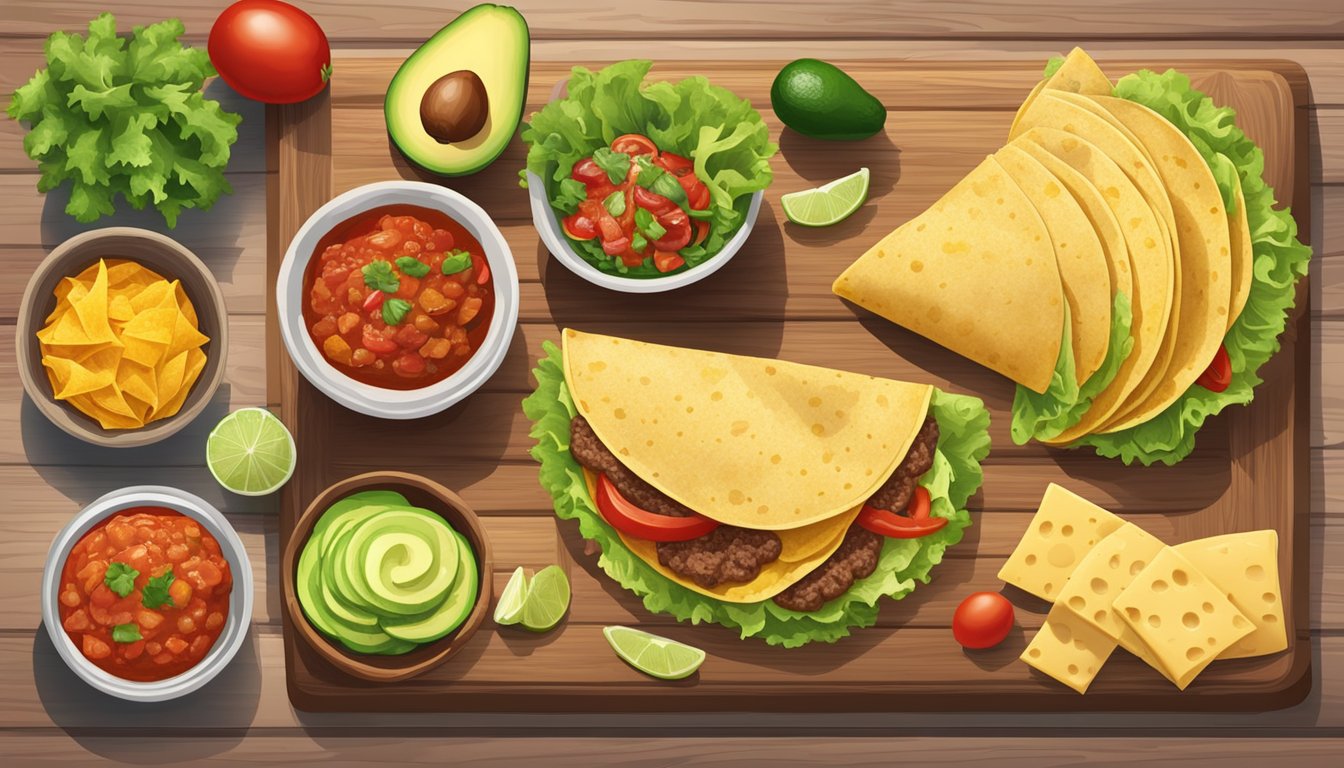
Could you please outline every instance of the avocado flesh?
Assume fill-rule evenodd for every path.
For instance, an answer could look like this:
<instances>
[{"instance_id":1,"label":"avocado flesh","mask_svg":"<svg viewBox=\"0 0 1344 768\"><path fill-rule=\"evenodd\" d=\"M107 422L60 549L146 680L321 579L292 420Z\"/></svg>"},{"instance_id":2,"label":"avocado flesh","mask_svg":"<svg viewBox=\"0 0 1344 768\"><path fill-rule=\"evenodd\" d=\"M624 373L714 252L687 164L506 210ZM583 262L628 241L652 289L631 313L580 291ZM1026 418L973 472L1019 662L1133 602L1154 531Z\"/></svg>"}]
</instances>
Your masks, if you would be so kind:
<instances>
[{"instance_id":1,"label":"avocado flesh","mask_svg":"<svg viewBox=\"0 0 1344 768\"><path fill-rule=\"evenodd\" d=\"M346 556L354 559L348 563L352 579L358 581L361 594L367 594L374 607L384 613L409 616L423 613L441 602L452 586L460 558L458 544L449 527L442 519L426 511L423 516L407 509L385 513L362 523L353 533Z\"/></svg>"},{"instance_id":2,"label":"avocado flesh","mask_svg":"<svg viewBox=\"0 0 1344 768\"><path fill-rule=\"evenodd\" d=\"M451 591L447 599L435 610L422 617L413 617L405 621L385 620L381 629L393 638L419 643L431 642L445 636L459 627L467 618L475 604L479 589L479 576L477 566L469 543L460 532L451 531L461 553Z\"/></svg>"},{"instance_id":3,"label":"avocado flesh","mask_svg":"<svg viewBox=\"0 0 1344 768\"><path fill-rule=\"evenodd\" d=\"M316 522L300 555L296 569L295 582L297 595L301 608L318 630L329 636L336 636L335 626L355 617L333 610L322 577L322 554L325 535L332 525L352 511L373 504L406 504L406 499L398 493L387 491L364 491L338 501L325 511ZM370 621L364 626L376 626L376 618L369 615Z\"/></svg>"},{"instance_id":4,"label":"avocado flesh","mask_svg":"<svg viewBox=\"0 0 1344 768\"><path fill-rule=\"evenodd\" d=\"M512 7L482 4L463 13L428 40L407 58L389 83L385 99L385 118L389 137L408 160L430 172L445 176L462 176L480 171L496 159L511 142L523 115L530 62L530 37L525 19ZM484 84L489 109L485 125L476 135L464 141L447 144L438 141L426 131L420 116L421 101L427 89L443 76L459 70L473 71Z\"/></svg>"}]
</instances>

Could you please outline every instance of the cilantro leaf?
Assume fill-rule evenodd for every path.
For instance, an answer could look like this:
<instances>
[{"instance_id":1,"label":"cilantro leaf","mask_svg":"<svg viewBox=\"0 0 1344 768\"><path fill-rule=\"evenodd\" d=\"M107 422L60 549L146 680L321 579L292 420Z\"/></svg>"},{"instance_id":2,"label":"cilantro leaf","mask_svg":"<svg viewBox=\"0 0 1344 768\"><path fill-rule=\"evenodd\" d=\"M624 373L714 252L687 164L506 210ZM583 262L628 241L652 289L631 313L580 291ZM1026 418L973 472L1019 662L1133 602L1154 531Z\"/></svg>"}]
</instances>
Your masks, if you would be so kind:
<instances>
[{"instance_id":1,"label":"cilantro leaf","mask_svg":"<svg viewBox=\"0 0 1344 768\"><path fill-rule=\"evenodd\" d=\"M390 326L394 326L400 324L405 318L413 306L409 301L399 298L389 298L384 301L382 305L382 317L385 323Z\"/></svg>"},{"instance_id":2,"label":"cilantro leaf","mask_svg":"<svg viewBox=\"0 0 1344 768\"><path fill-rule=\"evenodd\" d=\"M176 18L132 30L129 35L118 36L115 18L106 12L89 22L87 36L63 32L52 33L45 45L47 65L14 92L6 111L9 117L30 124L22 146L40 170L38 190L46 193L67 184L71 189L66 211L81 223L114 213L118 196L137 210L152 202L172 228L183 209L208 209L222 195L232 191L224 175L241 117L223 110L217 101L206 99L200 91L206 79L216 74L204 49L184 47L179 40L184 28Z\"/></svg>"},{"instance_id":3,"label":"cilantro leaf","mask_svg":"<svg viewBox=\"0 0 1344 768\"><path fill-rule=\"evenodd\" d=\"M626 180L631 164L631 159L629 155L616 152L606 147L598 147L592 157L595 163L607 173L611 183L618 184Z\"/></svg>"},{"instance_id":4,"label":"cilantro leaf","mask_svg":"<svg viewBox=\"0 0 1344 768\"><path fill-rule=\"evenodd\" d=\"M471 258L469 253L461 250L453 250L442 263L441 270L444 275L452 275L463 271L471 266Z\"/></svg>"},{"instance_id":5,"label":"cilantro leaf","mask_svg":"<svg viewBox=\"0 0 1344 768\"><path fill-rule=\"evenodd\" d=\"M657 240L661 238L666 234L666 230L649 211L643 208L637 208L635 216L635 223L637 230L650 240Z\"/></svg>"},{"instance_id":6,"label":"cilantro leaf","mask_svg":"<svg viewBox=\"0 0 1344 768\"><path fill-rule=\"evenodd\" d=\"M173 602L169 594L169 588L176 578L171 569L157 577L151 577L142 591L142 605L147 608L155 609L165 605L172 606Z\"/></svg>"},{"instance_id":7,"label":"cilantro leaf","mask_svg":"<svg viewBox=\"0 0 1344 768\"><path fill-rule=\"evenodd\" d=\"M636 231L631 241L631 249L636 252L643 252L648 246L648 241L643 235Z\"/></svg>"},{"instance_id":8,"label":"cilantro leaf","mask_svg":"<svg viewBox=\"0 0 1344 768\"><path fill-rule=\"evenodd\" d=\"M384 260L373 260L362 268L363 281L367 287L387 293L395 293L400 287L399 281L392 269L392 264Z\"/></svg>"},{"instance_id":9,"label":"cilantro leaf","mask_svg":"<svg viewBox=\"0 0 1344 768\"><path fill-rule=\"evenodd\" d=\"M557 185L557 193L552 202L553 207L567 214L572 214L576 212L580 203L587 199L587 190L584 184L574 179L564 179Z\"/></svg>"},{"instance_id":10,"label":"cilantro leaf","mask_svg":"<svg viewBox=\"0 0 1344 768\"><path fill-rule=\"evenodd\" d=\"M114 642L122 644L129 644L141 640L142 636L138 625L134 623L127 623L114 626L111 633Z\"/></svg>"},{"instance_id":11,"label":"cilantro leaf","mask_svg":"<svg viewBox=\"0 0 1344 768\"><path fill-rule=\"evenodd\" d=\"M134 581L140 575L139 571L126 563L114 562L109 565L104 577L104 582L110 590L120 597L126 597L134 588Z\"/></svg>"},{"instance_id":12,"label":"cilantro leaf","mask_svg":"<svg viewBox=\"0 0 1344 768\"><path fill-rule=\"evenodd\" d=\"M412 256L402 256L395 259L395 264L402 273L414 278L421 278L425 276L429 273L430 269L429 265Z\"/></svg>"},{"instance_id":13,"label":"cilantro leaf","mask_svg":"<svg viewBox=\"0 0 1344 768\"><path fill-rule=\"evenodd\" d=\"M622 190L617 190L609 195L604 199L603 204L607 211L613 216L618 217L624 214L627 206L625 194Z\"/></svg>"}]
</instances>

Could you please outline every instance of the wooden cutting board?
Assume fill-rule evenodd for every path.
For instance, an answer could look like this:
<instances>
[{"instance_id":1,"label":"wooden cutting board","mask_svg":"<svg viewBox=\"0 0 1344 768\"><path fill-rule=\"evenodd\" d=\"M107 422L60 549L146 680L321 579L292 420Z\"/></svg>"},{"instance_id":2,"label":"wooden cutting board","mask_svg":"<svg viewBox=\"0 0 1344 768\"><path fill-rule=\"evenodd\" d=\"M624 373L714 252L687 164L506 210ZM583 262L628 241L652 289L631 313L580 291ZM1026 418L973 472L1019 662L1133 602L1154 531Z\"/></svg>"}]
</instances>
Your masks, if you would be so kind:
<instances>
[{"instance_id":1,"label":"wooden cutting board","mask_svg":"<svg viewBox=\"0 0 1344 768\"><path fill-rule=\"evenodd\" d=\"M607 292L578 279L550 257L532 229L526 192L516 184L526 149L517 138L494 164L474 177L440 180L490 211L511 245L522 282L521 323L504 365L477 395L437 416L410 422L384 422L346 411L300 379L280 345L273 304L268 329L271 398L298 440L299 466L283 500L280 550L305 506L329 484L370 469L420 472L455 489L482 515L494 549L496 595L515 566L563 565L574 588L569 618L544 636L486 624L450 663L417 679L387 686L360 682L331 668L285 625L286 669L291 700L298 709L329 711L508 711L1257 710L1284 707L1302 700L1311 685L1307 563L1309 354L1306 280L1279 354L1267 364L1253 406L1230 409L1204 426L1195 453L1176 467L1129 467L1085 453L1014 445L1008 436L1012 383L879 318L839 301L828 289L835 275L875 240L927 207L1005 139L1012 116L1041 71L1021 64L869 62L841 64L889 108L886 133L861 142L821 142L784 131L769 109L768 87L783 62L663 62L652 73L663 80L701 73L754 102L782 146L760 218L746 248L715 276L679 292L641 297ZM838 642L785 651L714 625L688 626L653 613L601 572L573 523L557 521L538 479L520 401L534 387L529 372L545 339L557 340L563 326L665 343L792 360L919 382L980 396L991 410L993 445L982 490L970 503L975 525L913 596L883 603L878 625ZM1128 654L1116 653L1084 697L1030 669L1016 658L1044 620L1045 604L1016 594L1018 627L996 650L964 653L948 626L956 604L971 591L1002 589L995 576L1051 481L1058 481L1173 544L1204 536L1263 528L1277 528L1290 649L1270 658L1216 662L1183 694ZM270 267L273 276L287 243L308 215L334 195L364 183L397 178L436 180L409 167L387 140L382 111L384 92L401 59L340 56L330 92L306 104L270 109L268 165L280 173L269 193ZM1113 77L1139 68L1178 66L1217 101L1237 109L1239 125L1265 150L1267 179L1295 212L1303 238L1310 232L1304 72L1289 62L1100 62ZM710 655L697 676L674 684L649 679L619 661L600 634L609 623L638 626L702 648ZM784 221L779 195L817 185L863 166L872 169L870 201L840 225L813 231ZM527 113L539 109L568 73L568 65L545 63L531 67Z\"/></svg>"}]
</instances>

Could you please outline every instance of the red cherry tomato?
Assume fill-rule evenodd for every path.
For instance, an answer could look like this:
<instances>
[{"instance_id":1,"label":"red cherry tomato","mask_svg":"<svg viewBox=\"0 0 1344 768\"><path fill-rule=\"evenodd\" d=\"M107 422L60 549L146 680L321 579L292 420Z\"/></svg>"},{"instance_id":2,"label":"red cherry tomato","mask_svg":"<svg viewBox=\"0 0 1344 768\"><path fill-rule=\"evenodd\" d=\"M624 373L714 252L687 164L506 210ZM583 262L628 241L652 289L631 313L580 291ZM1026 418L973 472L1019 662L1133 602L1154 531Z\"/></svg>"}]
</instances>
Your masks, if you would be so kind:
<instances>
[{"instance_id":1,"label":"red cherry tomato","mask_svg":"<svg viewBox=\"0 0 1344 768\"><path fill-rule=\"evenodd\" d=\"M1208 367L1198 378L1195 383L1214 392L1224 392L1231 383L1232 374L1229 357L1225 347L1220 345Z\"/></svg>"},{"instance_id":2,"label":"red cherry tomato","mask_svg":"<svg viewBox=\"0 0 1344 768\"><path fill-rule=\"evenodd\" d=\"M683 177L689 174L693 171L694 165L692 161L684 157L667 152L663 152L658 158L654 160L654 164L673 174L674 176Z\"/></svg>"},{"instance_id":3,"label":"red cherry tomato","mask_svg":"<svg viewBox=\"0 0 1344 768\"><path fill-rule=\"evenodd\" d=\"M657 146L648 138L639 134L625 134L612 141L611 149L615 152L628 154L632 157L643 155L652 155L656 157L659 153Z\"/></svg>"},{"instance_id":4,"label":"red cherry tomato","mask_svg":"<svg viewBox=\"0 0 1344 768\"><path fill-rule=\"evenodd\" d=\"M212 63L223 80L236 91L248 98L266 103L285 104L304 101L316 95L326 86L332 72L329 42L321 28L314 19L302 10L278 0L240 0L224 10L216 19L208 39L208 52Z\"/></svg>"},{"instance_id":5,"label":"red cherry tomato","mask_svg":"<svg viewBox=\"0 0 1344 768\"><path fill-rule=\"evenodd\" d=\"M572 239L581 241L594 239L598 234L596 222L581 211L566 217L562 221L562 226L566 235Z\"/></svg>"},{"instance_id":6,"label":"red cherry tomato","mask_svg":"<svg viewBox=\"0 0 1344 768\"><path fill-rule=\"evenodd\" d=\"M651 243L657 251L674 252L686 246L690 242L692 235L692 230L689 216L678 207L674 207L671 211L657 215L656 219L660 225L664 227L666 234Z\"/></svg>"},{"instance_id":7,"label":"red cherry tomato","mask_svg":"<svg viewBox=\"0 0 1344 768\"><path fill-rule=\"evenodd\" d=\"M680 182L687 195L690 207L695 210L703 210L709 207L710 193L707 186L692 175L680 177Z\"/></svg>"},{"instance_id":8,"label":"red cherry tomato","mask_svg":"<svg viewBox=\"0 0 1344 768\"><path fill-rule=\"evenodd\" d=\"M998 592L978 592L970 595L956 609L952 622L953 634L958 643L969 649L986 649L996 646L1004 640L1011 630L1014 622L1014 609L1012 604Z\"/></svg>"},{"instance_id":9,"label":"red cherry tomato","mask_svg":"<svg viewBox=\"0 0 1344 768\"><path fill-rule=\"evenodd\" d=\"M604 474L597 477L597 506L603 518L611 525L626 534L647 540L664 542L685 541L701 537L715 530L720 525L717 521L698 515L687 517L677 517L655 514L635 505L624 497Z\"/></svg>"},{"instance_id":10,"label":"red cherry tomato","mask_svg":"<svg viewBox=\"0 0 1344 768\"><path fill-rule=\"evenodd\" d=\"M574 165L571 171L571 178L580 181L590 188L590 196L592 192L592 188L610 184L610 180L606 172L590 157L580 161Z\"/></svg>"}]
</instances>

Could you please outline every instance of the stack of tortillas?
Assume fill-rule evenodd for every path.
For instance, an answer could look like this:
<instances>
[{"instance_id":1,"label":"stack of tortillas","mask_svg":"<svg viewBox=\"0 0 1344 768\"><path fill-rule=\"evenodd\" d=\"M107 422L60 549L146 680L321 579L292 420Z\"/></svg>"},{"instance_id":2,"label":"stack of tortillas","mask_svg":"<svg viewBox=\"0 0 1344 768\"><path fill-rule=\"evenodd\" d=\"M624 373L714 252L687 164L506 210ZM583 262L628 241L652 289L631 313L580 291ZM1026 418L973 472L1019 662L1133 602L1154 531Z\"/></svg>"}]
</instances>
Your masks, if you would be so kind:
<instances>
[{"instance_id":1,"label":"stack of tortillas","mask_svg":"<svg viewBox=\"0 0 1344 768\"><path fill-rule=\"evenodd\" d=\"M1033 90L1015 117L1007 145L988 157L926 211L883 238L837 277L834 292L1019 383L1012 434L1019 444L1030 439L1061 445L1142 425L1164 411L1228 358L1219 348L1246 303L1254 278L1252 245L1239 173L1225 156L1198 149L1180 128L1143 104L1113 95L1113 84L1084 52L1076 48L1056 71ZM1180 451L1158 458L1179 460Z\"/></svg>"}]
</instances>

